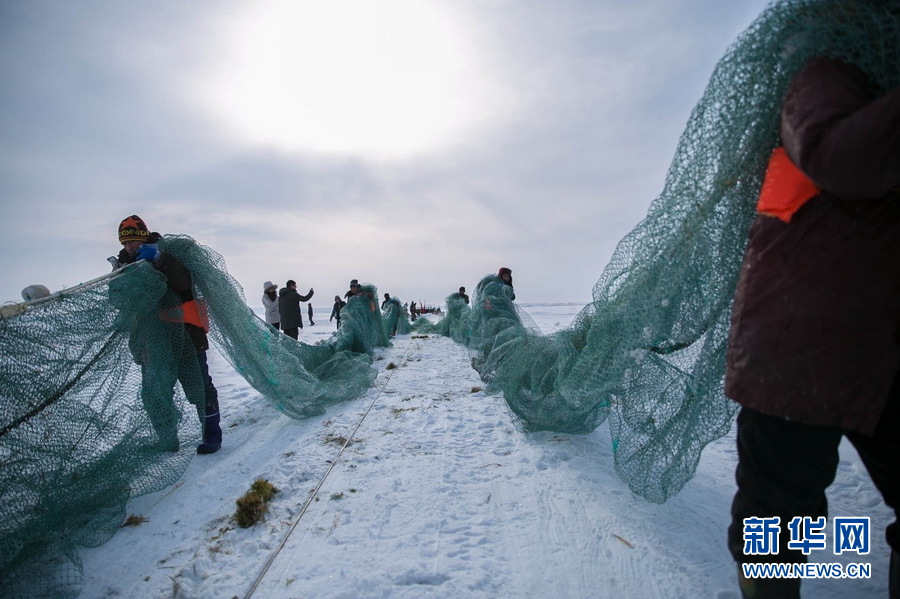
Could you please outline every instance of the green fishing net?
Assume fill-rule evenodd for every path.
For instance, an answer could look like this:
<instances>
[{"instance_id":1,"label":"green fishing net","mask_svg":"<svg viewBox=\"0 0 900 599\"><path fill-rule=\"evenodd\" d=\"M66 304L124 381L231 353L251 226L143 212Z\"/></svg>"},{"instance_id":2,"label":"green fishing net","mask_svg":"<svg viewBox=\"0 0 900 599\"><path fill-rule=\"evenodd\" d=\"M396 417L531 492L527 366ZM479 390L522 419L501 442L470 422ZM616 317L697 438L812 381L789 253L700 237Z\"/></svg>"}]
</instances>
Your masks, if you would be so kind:
<instances>
[{"instance_id":1,"label":"green fishing net","mask_svg":"<svg viewBox=\"0 0 900 599\"><path fill-rule=\"evenodd\" d=\"M411 332L411 325L409 319L409 309L396 296L388 300L382 311L383 325L386 333L390 338L398 334L403 335Z\"/></svg>"},{"instance_id":2,"label":"green fishing net","mask_svg":"<svg viewBox=\"0 0 900 599\"><path fill-rule=\"evenodd\" d=\"M731 46L716 68L681 137L661 194L651 205L645 219L621 241L594 288L593 299L568 328L548 336L533 333L495 275L485 277L477 288L465 331L457 334L473 353L473 364L492 391L502 391L511 409L528 429L587 434L608 419L613 439L616 471L634 492L653 502L662 502L681 489L693 475L703 447L728 432L737 406L723 396L726 345L733 296L768 157L777 144L780 107L790 79L813 55L826 55L858 65L882 93L900 84L900 3L896 0L791 0L773 2ZM448 316L433 327L444 334L462 321Z\"/></svg>"},{"instance_id":3,"label":"green fishing net","mask_svg":"<svg viewBox=\"0 0 900 599\"><path fill-rule=\"evenodd\" d=\"M341 326L335 334L335 344L337 348L370 355L376 347L391 347L384 321L376 303L377 289L373 284L365 283L359 286L357 294L348 298L347 303L341 311Z\"/></svg>"},{"instance_id":4,"label":"green fishing net","mask_svg":"<svg viewBox=\"0 0 900 599\"><path fill-rule=\"evenodd\" d=\"M82 578L77 547L101 545L123 524L127 499L170 486L183 474L200 439L203 387L195 350L182 324L161 319L161 309L179 305L181 301L168 287L164 277L146 262L139 262L97 280L34 302L5 306L0 321L0 545L0 597L76 597ZM185 236L165 236L158 247L170 252L192 271L195 295L207 307L212 342L236 370L278 410L296 419L321 414L327 405L357 397L371 386L377 373L371 367L373 349L389 345L380 313L372 310L368 298L352 298L343 312L343 326L330 340L313 346L297 342L257 318L246 303L239 285L228 274L221 256Z\"/></svg>"},{"instance_id":5,"label":"green fishing net","mask_svg":"<svg viewBox=\"0 0 900 599\"><path fill-rule=\"evenodd\" d=\"M456 342L467 346L470 341L470 325L469 321L471 310L469 306L457 291L445 298L445 307L444 316L435 323L426 317L419 318L411 324L411 329L421 334L437 334L451 338Z\"/></svg>"},{"instance_id":6,"label":"green fishing net","mask_svg":"<svg viewBox=\"0 0 900 599\"><path fill-rule=\"evenodd\" d=\"M210 248L199 244L187 236L167 235L159 243L159 248L173 253L193 274L195 296L205 302L210 319L210 334L213 344L238 372L278 410L293 418L303 418L323 413L326 406L358 396L370 386L376 375L371 367L371 354L376 347L385 347L389 344L380 319L361 298L352 298L342 312L342 326L333 338L322 344L312 345L298 342L268 325L256 316L246 302L239 284L228 274L223 257ZM374 286L366 286L364 290L378 293Z\"/></svg>"},{"instance_id":7,"label":"green fishing net","mask_svg":"<svg viewBox=\"0 0 900 599\"><path fill-rule=\"evenodd\" d=\"M32 304L22 313L0 319L0 486L0 594L12 597L66 597L75 594L82 578L75 548L100 544L113 534L124 520L125 503L130 496L163 488L179 478L189 462L190 454L160 451L141 396L141 368L136 359L154 367L162 362L176 374L180 364L183 327L158 319L158 305L167 288L164 277L142 262L112 277ZM184 445L192 447L200 438L199 420L192 414L180 389L169 401L177 413L185 412L188 416L168 423ZM165 398L146 396L151 409Z\"/></svg>"}]
</instances>

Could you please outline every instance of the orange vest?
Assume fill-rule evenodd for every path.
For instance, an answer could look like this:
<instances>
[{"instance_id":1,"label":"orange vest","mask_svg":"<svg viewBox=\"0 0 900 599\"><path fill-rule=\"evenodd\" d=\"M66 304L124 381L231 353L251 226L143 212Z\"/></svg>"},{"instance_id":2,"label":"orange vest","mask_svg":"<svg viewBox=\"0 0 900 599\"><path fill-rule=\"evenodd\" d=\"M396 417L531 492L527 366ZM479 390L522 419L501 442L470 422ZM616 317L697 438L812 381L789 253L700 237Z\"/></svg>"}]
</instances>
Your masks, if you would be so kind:
<instances>
[{"instance_id":1,"label":"orange vest","mask_svg":"<svg viewBox=\"0 0 900 599\"><path fill-rule=\"evenodd\" d=\"M789 222L796 211L810 199L814 197L821 191L790 159L783 148L779 146L774 149L770 158L757 205L757 212L764 215L776 217L785 222Z\"/></svg>"},{"instance_id":2,"label":"orange vest","mask_svg":"<svg viewBox=\"0 0 900 599\"><path fill-rule=\"evenodd\" d=\"M180 322L193 325L202 328L205 332L209 332L209 321L208 317L207 306L205 302L193 299L176 307L168 309L161 310L161 319L168 322Z\"/></svg>"}]
</instances>

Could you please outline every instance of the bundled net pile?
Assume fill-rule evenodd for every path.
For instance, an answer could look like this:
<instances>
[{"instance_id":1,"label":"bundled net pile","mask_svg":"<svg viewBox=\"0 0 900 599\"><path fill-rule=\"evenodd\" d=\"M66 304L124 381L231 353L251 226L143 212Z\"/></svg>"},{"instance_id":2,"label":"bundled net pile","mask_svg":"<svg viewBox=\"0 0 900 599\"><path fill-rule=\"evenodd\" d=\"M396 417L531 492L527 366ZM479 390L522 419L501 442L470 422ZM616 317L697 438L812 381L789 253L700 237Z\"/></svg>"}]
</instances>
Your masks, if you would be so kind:
<instances>
[{"instance_id":1,"label":"bundled net pile","mask_svg":"<svg viewBox=\"0 0 900 599\"><path fill-rule=\"evenodd\" d=\"M407 307L397 297L393 297L387 304L382 312L383 327L389 336L408 334L411 330L411 326L409 320L409 312Z\"/></svg>"},{"instance_id":2,"label":"bundled net pile","mask_svg":"<svg viewBox=\"0 0 900 599\"><path fill-rule=\"evenodd\" d=\"M811 56L822 54L851 62L870 75L883 92L900 84L900 3L896 0L788 0L773 2L739 38L720 61L681 138L661 195L653 202L645 219L621 241L594 289L594 297L569 328L550 336L531 335L497 285L484 284L474 299L468 346L477 354L474 363L493 390L503 392L509 405L529 429L586 433L608 418L613 438L617 474L638 494L653 502L663 502L692 478L703 447L728 431L736 406L723 396L725 354L732 299L755 206L769 156L778 142L779 110L790 79Z\"/></svg>"},{"instance_id":3,"label":"bundled net pile","mask_svg":"<svg viewBox=\"0 0 900 599\"><path fill-rule=\"evenodd\" d=\"M5 306L0 323L0 566L0 597L76 597L83 577L76 548L103 544L124 521L127 499L163 488L178 480L186 468L201 435L197 406L203 404L199 367L183 325L160 319L160 306L178 305L163 276L143 261L98 280L29 304ZM219 255L184 236L168 236L159 243L192 270L196 295L208 305L213 342L234 367L279 410L297 419L322 413L326 405L356 397L369 387L377 374L371 367L371 351L389 343L379 313L372 313L367 302L350 300L339 335L320 345L304 345L276 331L253 314ZM172 431L174 439L159 439L154 430Z\"/></svg>"},{"instance_id":4,"label":"bundled net pile","mask_svg":"<svg viewBox=\"0 0 900 599\"><path fill-rule=\"evenodd\" d=\"M411 329L422 334L437 334L451 338L456 342L468 346L471 335L470 328L471 308L457 291L445 298L445 316L436 322L431 321L424 317L418 319L411 324Z\"/></svg>"},{"instance_id":5,"label":"bundled net pile","mask_svg":"<svg viewBox=\"0 0 900 599\"><path fill-rule=\"evenodd\" d=\"M341 326L335 334L333 343L337 349L370 354L377 347L390 347L390 343L383 319L374 298L377 297L377 289L374 285L366 283L360 286L359 295L349 297L346 305L341 312Z\"/></svg>"}]
</instances>

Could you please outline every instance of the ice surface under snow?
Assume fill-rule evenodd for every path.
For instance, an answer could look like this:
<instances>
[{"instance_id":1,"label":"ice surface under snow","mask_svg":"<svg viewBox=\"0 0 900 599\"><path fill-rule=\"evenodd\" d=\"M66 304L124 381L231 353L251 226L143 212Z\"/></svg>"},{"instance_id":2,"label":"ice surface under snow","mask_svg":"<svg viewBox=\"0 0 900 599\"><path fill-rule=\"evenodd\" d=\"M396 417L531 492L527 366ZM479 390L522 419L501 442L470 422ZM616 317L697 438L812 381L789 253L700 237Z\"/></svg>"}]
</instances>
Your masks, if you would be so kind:
<instances>
[{"instance_id":1,"label":"ice surface under snow","mask_svg":"<svg viewBox=\"0 0 900 599\"><path fill-rule=\"evenodd\" d=\"M695 477L678 495L658 506L632 494L613 472L611 443L606 425L586 436L522 432L500 396L486 396L464 348L445 337L406 335L376 354L377 381L361 398L329 408L323 416L297 422L276 411L213 350L209 357L223 412L224 446L216 455L195 457L185 475L170 488L131 500L126 513L147 519L140 526L124 527L105 545L81 551L86 581L81 597L272 598L507 598L662 598L709 597L737 599L736 569L724 545L736 463L733 432L706 448ZM843 444L838 478L829 491L830 516L872 516L872 555L814 552L811 561L872 563L872 579L805 581L804 597L887 597L887 551L882 532L891 517L851 446ZM236 501L258 477L267 479L279 489L263 522L243 530L232 522ZM522 306L546 333L568 325L582 306L570 304ZM301 341L311 343L328 337L335 330L326 313L316 315L317 325L301 330Z\"/></svg>"}]
</instances>

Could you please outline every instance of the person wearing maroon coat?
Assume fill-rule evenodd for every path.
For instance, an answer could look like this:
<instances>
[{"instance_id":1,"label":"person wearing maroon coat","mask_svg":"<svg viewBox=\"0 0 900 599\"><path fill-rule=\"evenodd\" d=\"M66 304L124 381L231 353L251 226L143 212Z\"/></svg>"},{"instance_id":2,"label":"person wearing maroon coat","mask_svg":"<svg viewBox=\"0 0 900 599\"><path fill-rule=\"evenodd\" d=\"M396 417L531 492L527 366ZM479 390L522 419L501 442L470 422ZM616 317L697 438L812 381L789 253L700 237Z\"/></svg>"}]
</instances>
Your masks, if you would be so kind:
<instances>
[{"instance_id":1,"label":"person wearing maroon coat","mask_svg":"<svg viewBox=\"0 0 900 599\"><path fill-rule=\"evenodd\" d=\"M742 405L737 420L738 465L728 545L736 562L805 562L802 551L787 548L790 537L787 525L794 517L827 517L826 489L834 479L839 459L838 446L844 436L853 444L888 506L896 511L900 500L900 474L895 457L900 454L900 141L900 87L877 93L864 72L848 63L815 56L793 77L781 110L781 136L784 153L810 187L802 202L785 212L760 212L752 227L735 296L727 356L725 394ZM744 555L744 518L780 518L779 552L774 555ZM744 596L799 597L800 578L742 579ZM897 596L900 541L896 521L887 528L887 541L892 549L890 575L891 597Z\"/></svg>"}]
</instances>

